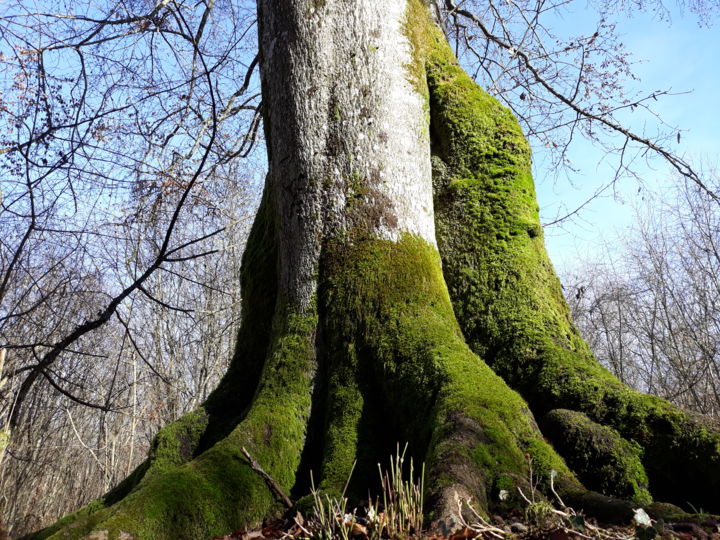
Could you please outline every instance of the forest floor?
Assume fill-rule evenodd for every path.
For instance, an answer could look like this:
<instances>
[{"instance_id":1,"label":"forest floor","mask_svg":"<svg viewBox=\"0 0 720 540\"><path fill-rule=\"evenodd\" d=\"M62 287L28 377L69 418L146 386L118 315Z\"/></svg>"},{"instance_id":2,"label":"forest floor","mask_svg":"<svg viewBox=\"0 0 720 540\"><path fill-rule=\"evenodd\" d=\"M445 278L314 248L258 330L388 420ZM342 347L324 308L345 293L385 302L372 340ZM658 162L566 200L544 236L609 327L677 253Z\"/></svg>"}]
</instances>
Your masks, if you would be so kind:
<instances>
[{"instance_id":1,"label":"forest floor","mask_svg":"<svg viewBox=\"0 0 720 540\"><path fill-rule=\"evenodd\" d=\"M686 540L720 540L720 517L709 515L689 516L685 519L664 523L652 522L651 526L644 526L634 523L623 526L598 524L595 520L577 515L572 519L551 520L542 524L533 523L524 512L514 511L503 516L494 515L490 523L476 523L462 527L449 536L410 533L390 535L385 531L376 536L369 530L366 519L357 518L354 524L341 524L346 531L328 535L318 530L312 519L307 520L299 513L292 519L267 520L261 527L254 529L242 528L222 536L216 536L211 540L475 540ZM7 530L0 526L0 540L10 540Z\"/></svg>"},{"instance_id":2,"label":"forest floor","mask_svg":"<svg viewBox=\"0 0 720 540\"><path fill-rule=\"evenodd\" d=\"M720 540L720 516L705 513L681 514L666 520L654 520L641 508L635 509L632 521L621 526L601 523L565 505L554 489L551 474L550 491L557 501L553 506L536 488L538 480L530 473L531 494L517 489L525 504L524 510L514 510L484 518L473 506L471 501L458 499L457 524L449 535L443 536L423 528L425 523L423 514L424 466L419 475L414 474L412 459L405 468L405 448L401 453L399 445L396 454L390 457L389 469L383 470L379 464L381 494L375 500L363 501L351 511L346 496L332 497L315 489L311 474L312 494L294 503L284 494L278 485L243 448L251 468L263 477L268 486L287 507L286 518L267 521L259 529L243 528L224 536L215 536L213 540L507 540Z\"/></svg>"},{"instance_id":3,"label":"forest floor","mask_svg":"<svg viewBox=\"0 0 720 540\"><path fill-rule=\"evenodd\" d=\"M314 518L306 519L298 512L295 518L268 521L259 529L241 529L224 536L216 536L211 540L470 540L474 539L489 540L651 540L720 540L720 517L708 515L695 515L668 522L652 521L649 526L634 522L624 526L598 524L595 520L573 513L569 518L556 514L556 518L549 517L543 522L539 522L525 512L515 511L502 516L494 514L490 522L478 522L467 524L448 536L443 536L411 532L404 534L389 535L386 530L373 535L366 519L356 516L354 522L345 521L337 524L345 530L327 531L318 530Z\"/></svg>"}]
</instances>

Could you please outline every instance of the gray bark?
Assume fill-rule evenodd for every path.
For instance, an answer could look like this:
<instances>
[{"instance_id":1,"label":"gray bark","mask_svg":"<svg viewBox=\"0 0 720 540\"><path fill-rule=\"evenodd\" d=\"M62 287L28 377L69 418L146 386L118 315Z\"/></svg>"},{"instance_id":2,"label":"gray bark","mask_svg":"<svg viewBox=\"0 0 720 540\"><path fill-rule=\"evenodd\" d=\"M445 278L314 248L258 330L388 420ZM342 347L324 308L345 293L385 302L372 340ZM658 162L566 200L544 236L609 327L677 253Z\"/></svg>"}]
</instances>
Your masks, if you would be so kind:
<instances>
[{"instance_id":1,"label":"gray bark","mask_svg":"<svg viewBox=\"0 0 720 540\"><path fill-rule=\"evenodd\" d=\"M363 225L379 238L395 240L404 232L415 234L435 245L430 158L429 124L423 98L411 82L405 66L411 63L411 47L403 31L407 2L378 0L259 0L258 5L261 26L261 67L266 116L266 134L270 159L269 184L274 191L282 235L280 242L281 294L301 306L306 305L315 291L318 260L323 240L340 235L360 224L346 211L356 197L372 212L365 212ZM356 185L364 185L360 193L355 191Z\"/></svg>"}]
</instances>

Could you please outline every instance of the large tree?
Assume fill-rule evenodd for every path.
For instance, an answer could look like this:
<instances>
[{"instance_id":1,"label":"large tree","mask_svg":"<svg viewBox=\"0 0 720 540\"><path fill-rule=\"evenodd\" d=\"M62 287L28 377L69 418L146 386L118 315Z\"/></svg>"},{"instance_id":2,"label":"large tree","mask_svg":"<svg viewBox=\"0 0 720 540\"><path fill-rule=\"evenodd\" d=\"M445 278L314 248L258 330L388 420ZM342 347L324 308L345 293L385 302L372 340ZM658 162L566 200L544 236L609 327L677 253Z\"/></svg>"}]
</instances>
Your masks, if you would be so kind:
<instances>
[{"instance_id":1,"label":"large tree","mask_svg":"<svg viewBox=\"0 0 720 540\"><path fill-rule=\"evenodd\" d=\"M376 462L389 454L397 442L408 442L413 455L427 464L428 516L438 530L451 529L457 521L457 498L472 497L482 511L521 504L515 488L527 486L529 466L545 485L554 469L556 489L568 504L606 518L628 518L639 503L659 514L673 508L656 500L720 511L720 435L701 418L693 417L659 399L632 391L599 366L575 329L544 246L530 170L530 149L513 115L474 83L459 65L438 23L436 6L417 0L258 0L265 131L270 165L263 196L242 263L243 316L234 359L219 387L200 408L161 430L146 461L127 479L102 498L36 536L76 539L103 530L111 538L206 538L279 511L275 495L241 453L245 446L282 488L297 498L307 493L310 469L327 492L340 492L356 459L355 490L361 493Z\"/></svg>"}]
</instances>

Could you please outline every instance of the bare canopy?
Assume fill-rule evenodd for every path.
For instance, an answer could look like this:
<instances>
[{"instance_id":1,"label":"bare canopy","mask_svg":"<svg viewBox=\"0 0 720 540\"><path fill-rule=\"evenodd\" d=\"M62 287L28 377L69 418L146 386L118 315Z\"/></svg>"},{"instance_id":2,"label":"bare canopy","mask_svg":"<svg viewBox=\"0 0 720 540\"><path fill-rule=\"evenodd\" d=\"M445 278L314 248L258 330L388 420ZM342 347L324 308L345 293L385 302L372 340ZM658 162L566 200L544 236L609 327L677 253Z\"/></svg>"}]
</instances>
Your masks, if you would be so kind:
<instances>
[{"instance_id":1,"label":"bare canopy","mask_svg":"<svg viewBox=\"0 0 720 540\"><path fill-rule=\"evenodd\" d=\"M484 512L521 506L517 488L528 488L529 461L547 492L551 474L564 501L605 519L627 520L640 503L656 516L681 509L655 500L719 510L716 494L720 488L720 435L664 401L632 391L599 366L573 326L557 278L545 252L530 168L530 149L513 114L475 84L458 63L430 7L421 0L259 0L258 7L264 120L269 166L264 193L242 263L243 317L232 365L218 388L201 407L160 431L146 461L117 488L79 512L38 533L35 537L80 538L102 529L111 538L204 538L279 511L275 495L242 455L245 447L282 489L298 498L308 492L309 470L315 471L321 490L339 494L357 460L352 494L361 496L373 465L400 441L408 441L411 454L427 463L428 510L432 527L447 533L459 524L457 499L473 498Z\"/></svg>"}]
</instances>

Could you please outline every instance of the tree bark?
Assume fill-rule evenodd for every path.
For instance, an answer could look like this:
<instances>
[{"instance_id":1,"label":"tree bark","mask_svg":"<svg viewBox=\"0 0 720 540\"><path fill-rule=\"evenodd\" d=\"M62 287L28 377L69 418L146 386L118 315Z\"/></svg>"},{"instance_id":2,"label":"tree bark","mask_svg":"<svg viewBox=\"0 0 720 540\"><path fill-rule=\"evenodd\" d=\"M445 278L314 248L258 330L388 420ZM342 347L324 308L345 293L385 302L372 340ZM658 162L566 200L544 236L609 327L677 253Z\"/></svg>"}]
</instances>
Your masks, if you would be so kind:
<instances>
[{"instance_id":1,"label":"tree bark","mask_svg":"<svg viewBox=\"0 0 720 540\"><path fill-rule=\"evenodd\" d=\"M555 469L557 488L566 502L608 519L629 519L633 505L649 504L651 495L680 504L689 501L708 510L720 510L714 495L720 487L720 436L663 401L630 391L597 364L574 328L544 247L530 170L530 150L512 114L474 84L457 63L430 7L418 0L258 0L260 46L269 168L264 195L242 263L243 318L232 368L203 407L160 431L148 458L126 481L95 503L35 536L79 539L99 530L109 538L209 538L281 510L273 493L241 454L244 446L283 490L296 498L307 493L310 469L326 492L341 492L355 460L359 462L349 491L362 497L375 476L375 464L389 455L397 442L408 442L413 456L427 463L428 521L442 533L458 525L457 498L472 498L483 512L523 505L516 488L528 489L530 465L545 489ZM609 468L601 483L588 473L595 461L572 459L578 451L597 452ZM540 432L535 417L578 471L576 476Z\"/></svg>"}]
</instances>

